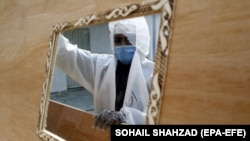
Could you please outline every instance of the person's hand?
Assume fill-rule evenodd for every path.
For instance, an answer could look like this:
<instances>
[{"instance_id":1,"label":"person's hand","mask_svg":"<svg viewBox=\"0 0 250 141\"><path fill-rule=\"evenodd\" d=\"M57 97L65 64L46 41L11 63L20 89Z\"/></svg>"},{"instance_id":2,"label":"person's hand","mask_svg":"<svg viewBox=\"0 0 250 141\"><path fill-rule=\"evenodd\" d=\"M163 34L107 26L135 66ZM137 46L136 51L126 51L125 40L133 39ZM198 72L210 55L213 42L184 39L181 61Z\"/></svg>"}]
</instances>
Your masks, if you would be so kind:
<instances>
[{"instance_id":1,"label":"person's hand","mask_svg":"<svg viewBox=\"0 0 250 141\"><path fill-rule=\"evenodd\" d=\"M125 117L125 116L122 112L118 111L113 111L105 110L99 114L93 117L95 118L94 125L92 125L96 128L103 129L105 130L112 125L116 125L121 124L126 122Z\"/></svg>"}]
</instances>

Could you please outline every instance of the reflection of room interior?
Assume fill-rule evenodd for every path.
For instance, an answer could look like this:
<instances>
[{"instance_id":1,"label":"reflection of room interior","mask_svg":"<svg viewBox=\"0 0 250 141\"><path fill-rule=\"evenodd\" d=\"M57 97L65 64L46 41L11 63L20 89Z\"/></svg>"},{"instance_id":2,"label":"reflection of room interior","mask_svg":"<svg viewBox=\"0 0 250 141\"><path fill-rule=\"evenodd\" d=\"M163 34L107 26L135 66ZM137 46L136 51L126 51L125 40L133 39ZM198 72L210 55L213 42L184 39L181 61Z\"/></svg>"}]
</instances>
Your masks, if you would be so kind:
<instances>
[{"instance_id":1,"label":"reflection of room interior","mask_svg":"<svg viewBox=\"0 0 250 141\"><path fill-rule=\"evenodd\" d=\"M88 112L92 113L94 109L93 102L93 98L92 94L85 89L72 79L63 72L57 67L55 67L52 84L51 95L50 99L73 107L81 109ZM111 55L112 51L110 47L110 40L108 28L108 24L104 24L102 25L98 25L86 28L87 27L74 30L71 30L63 32L64 36L68 38L71 43L77 44L79 48L85 49L97 53L107 53ZM160 21L160 17L159 13L154 15L145 16L147 21L150 33L151 38L150 43L150 52L148 56L149 59L154 60L154 56L156 51L158 36L157 37L159 28L154 27L159 27Z\"/></svg>"}]
</instances>

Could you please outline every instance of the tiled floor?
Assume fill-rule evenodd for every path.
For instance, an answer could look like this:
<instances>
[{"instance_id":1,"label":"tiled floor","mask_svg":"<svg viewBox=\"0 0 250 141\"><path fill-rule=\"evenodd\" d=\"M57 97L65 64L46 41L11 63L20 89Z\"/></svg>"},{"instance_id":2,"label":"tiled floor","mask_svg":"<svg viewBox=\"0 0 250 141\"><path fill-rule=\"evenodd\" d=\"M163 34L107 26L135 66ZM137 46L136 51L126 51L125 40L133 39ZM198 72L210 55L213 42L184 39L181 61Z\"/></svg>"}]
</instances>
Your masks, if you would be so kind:
<instances>
[{"instance_id":1,"label":"tiled floor","mask_svg":"<svg viewBox=\"0 0 250 141\"><path fill-rule=\"evenodd\" d=\"M94 109L93 102L93 95L87 91L82 88L78 88L74 89L65 91L55 92L56 93L51 93L51 100L52 100L71 106L88 112L93 113Z\"/></svg>"}]
</instances>

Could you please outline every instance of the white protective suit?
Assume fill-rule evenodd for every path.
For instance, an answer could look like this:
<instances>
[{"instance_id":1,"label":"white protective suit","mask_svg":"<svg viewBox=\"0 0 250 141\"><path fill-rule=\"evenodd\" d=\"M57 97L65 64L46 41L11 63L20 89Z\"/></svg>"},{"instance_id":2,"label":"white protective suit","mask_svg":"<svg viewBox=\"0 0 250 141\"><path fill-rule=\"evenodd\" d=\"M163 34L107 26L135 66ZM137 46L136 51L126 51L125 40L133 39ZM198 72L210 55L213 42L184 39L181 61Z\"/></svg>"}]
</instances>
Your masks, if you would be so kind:
<instances>
[{"instance_id":1,"label":"white protective suit","mask_svg":"<svg viewBox=\"0 0 250 141\"><path fill-rule=\"evenodd\" d=\"M136 46L136 50L134 54L128 78L127 86L124 99L123 106L120 110L126 117L127 124L146 124L146 115L148 106L150 89L153 72L154 63L146 58L146 56L149 52L149 45L150 41L149 30L146 21L144 17L138 17L130 19L111 22L109 23L111 42L112 47L114 50L114 34L119 33L126 35L131 43ZM68 40L64 36L60 35L59 40L58 54L56 63L64 72L70 76L90 92L94 95L94 103L95 113L97 114L105 110L115 110L116 91L116 86L115 79L117 60L114 55L102 54L93 54L87 50L83 50L79 49L76 45L70 44ZM133 26L126 27L128 24ZM130 29L130 27L134 27L134 29Z\"/></svg>"}]
</instances>

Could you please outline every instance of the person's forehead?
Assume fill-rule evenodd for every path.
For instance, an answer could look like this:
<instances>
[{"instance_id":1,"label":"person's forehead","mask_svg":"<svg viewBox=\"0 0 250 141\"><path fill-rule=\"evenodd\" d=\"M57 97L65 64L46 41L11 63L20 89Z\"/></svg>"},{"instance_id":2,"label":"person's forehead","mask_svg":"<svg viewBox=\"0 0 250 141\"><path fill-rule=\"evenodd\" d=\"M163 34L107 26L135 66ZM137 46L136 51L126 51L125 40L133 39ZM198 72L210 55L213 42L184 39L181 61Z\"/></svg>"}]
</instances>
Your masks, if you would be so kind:
<instances>
[{"instance_id":1,"label":"person's forehead","mask_svg":"<svg viewBox=\"0 0 250 141\"><path fill-rule=\"evenodd\" d=\"M119 33L114 35L116 36L114 37L127 37L123 34Z\"/></svg>"}]
</instances>

